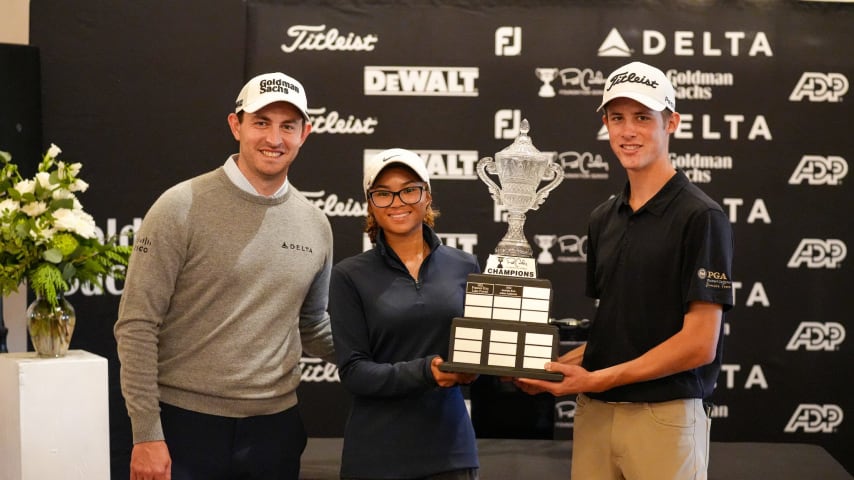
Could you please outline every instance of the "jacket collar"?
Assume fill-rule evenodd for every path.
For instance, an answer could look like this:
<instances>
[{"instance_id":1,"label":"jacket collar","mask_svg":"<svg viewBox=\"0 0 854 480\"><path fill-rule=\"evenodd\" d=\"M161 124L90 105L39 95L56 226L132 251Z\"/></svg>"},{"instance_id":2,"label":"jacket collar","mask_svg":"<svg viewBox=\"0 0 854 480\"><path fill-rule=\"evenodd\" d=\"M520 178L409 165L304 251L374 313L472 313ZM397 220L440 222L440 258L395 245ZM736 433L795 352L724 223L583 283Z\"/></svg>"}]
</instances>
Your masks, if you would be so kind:
<instances>
[{"instance_id":1,"label":"jacket collar","mask_svg":"<svg viewBox=\"0 0 854 480\"><path fill-rule=\"evenodd\" d=\"M375 251L381 256L387 259L390 259L402 267L402 262L394 251L388 244L383 230L379 229L377 233ZM442 244L438 236L433 229L425 224L422 224L422 232L424 240L430 248L430 253L429 258Z\"/></svg>"}]
</instances>

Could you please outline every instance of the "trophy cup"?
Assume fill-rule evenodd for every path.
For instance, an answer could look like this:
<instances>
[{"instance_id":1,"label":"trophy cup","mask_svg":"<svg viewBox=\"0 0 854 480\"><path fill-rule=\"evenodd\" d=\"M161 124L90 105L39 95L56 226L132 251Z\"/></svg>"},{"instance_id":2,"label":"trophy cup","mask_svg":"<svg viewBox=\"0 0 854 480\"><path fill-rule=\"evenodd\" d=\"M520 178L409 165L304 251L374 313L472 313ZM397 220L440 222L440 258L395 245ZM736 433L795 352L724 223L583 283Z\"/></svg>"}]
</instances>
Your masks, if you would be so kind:
<instances>
[{"instance_id":1,"label":"trophy cup","mask_svg":"<svg viewBox=\"0 0 854 480\"><path fill-rule=\"evenodd\" d=\"M533 250L524 236L525 213L529 210L537 210L550 193L563 179L562 169L554 160L556 156L553 152L541 152L534 147L528 134L530 128L527 119L520 124L520 132L513 144L496 154L494 159L488 157L480 159L477 165L478 176L487 186L495 202L508 210L508 231L488 259L484 273L467 275L464 316L453 319L448 360L439 367L444 371L478 373L506 376L536 378L560 381L561 373L545 371L545 362L556 360L559 350L559 328L549 323L549 311L552 295L551 281L537 278ZM497 175L500 185L491 179L489 174ZM537 189L542 182L548 182L541 188Z\"/></svg>"},{"instance_id":2,"label":"trophy cup","mask_svg":"<svg viewBox=\"0 0 854 480\"><path fill-rule=\"evenodd\" d=\"M537 263L542 264L554 264L554 258L550 251L557 239L557 235L535 235L534 239L537 244L537 246L541 248L541 252L537 258Z\"/></svg>"},{"instance_id":3,"label":"trophy cup","mask_svg":"<svg viewBox=\"0 0 854 480\"><path fill-rule=\"evenodd\" d=\"M543 82L538 92L538 95L545 98L554 97L556 94L555 90L551 83L559 72L557 68L536 68L535 73L539 80Z\"/></svg>"}]
</instances>

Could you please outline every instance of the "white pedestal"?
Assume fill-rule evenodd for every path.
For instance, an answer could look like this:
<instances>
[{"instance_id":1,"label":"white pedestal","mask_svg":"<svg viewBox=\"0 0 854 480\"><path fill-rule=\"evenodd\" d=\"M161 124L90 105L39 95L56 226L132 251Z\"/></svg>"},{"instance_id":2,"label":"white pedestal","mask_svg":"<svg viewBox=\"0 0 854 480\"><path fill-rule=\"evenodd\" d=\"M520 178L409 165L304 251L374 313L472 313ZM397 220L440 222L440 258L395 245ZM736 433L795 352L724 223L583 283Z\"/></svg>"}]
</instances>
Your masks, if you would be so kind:
<instances>
[{"instance_id":1,"label":"white pedestal","mask_svg":"<svg viewBox=\"0 0 854 480\"><path fill-rule=\"evenodd\" d=\"M70 350L65 357L54 359L38 358L34 352L0 354L0 480L43 480L47 479L88 480L105 480L110 478L108 383L108 366L105 358L80 350Z\"/></svg>"}]
</instances>

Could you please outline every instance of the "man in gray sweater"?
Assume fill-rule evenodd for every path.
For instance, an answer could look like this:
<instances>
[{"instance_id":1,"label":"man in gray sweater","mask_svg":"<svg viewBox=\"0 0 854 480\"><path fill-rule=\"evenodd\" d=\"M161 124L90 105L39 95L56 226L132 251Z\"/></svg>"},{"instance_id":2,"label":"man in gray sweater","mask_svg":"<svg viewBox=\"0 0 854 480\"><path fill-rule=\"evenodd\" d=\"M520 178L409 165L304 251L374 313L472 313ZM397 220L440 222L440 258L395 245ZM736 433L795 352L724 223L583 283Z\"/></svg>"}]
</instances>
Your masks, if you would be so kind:
<instances>
[{"instance_id":1,"label":"man in gray sweater","mask_svg":"<svg viewBox=\"0 0 854 480\"><path fill-rule=\"evenodd\" d=\"M327 303L332 256L332 233L327 217L288 182L288 169L311 130L304 89L298 81L281 73L269 73L252 78L243 88L227 121L240 149L219 168L169 188L151 207L136 234L115 330L121 367L121 385L132 426L134 445L131 458L131 479L298 479L300 457L306 443L306 434L297 409L296 389L300 381L299 361L303 352L334 362Z\"/></svg>"}]
</instances>

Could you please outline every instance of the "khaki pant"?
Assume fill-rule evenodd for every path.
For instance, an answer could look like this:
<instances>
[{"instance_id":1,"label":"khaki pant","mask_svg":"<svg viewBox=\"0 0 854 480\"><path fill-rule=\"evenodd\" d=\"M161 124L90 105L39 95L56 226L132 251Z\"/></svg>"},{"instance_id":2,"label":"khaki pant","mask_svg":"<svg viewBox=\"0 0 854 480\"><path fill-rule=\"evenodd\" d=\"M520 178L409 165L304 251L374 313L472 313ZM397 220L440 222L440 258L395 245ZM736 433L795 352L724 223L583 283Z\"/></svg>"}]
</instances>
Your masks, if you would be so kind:
<instances>
[{"instance_id":1,"label":"khaki pant","mask_svg":"<svg viewBox=\"0 0 854 480\"><path fill-rule=\"evenodd\" d=\"M655 403L610 403L594 400L579 393L574 419L571 480L707 480L710 422L700 399L686 399Z\"/></svg>"}]
</instances>

